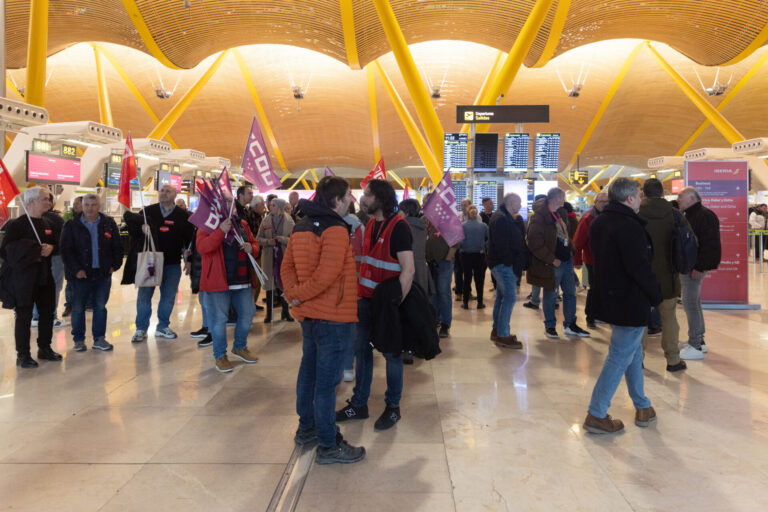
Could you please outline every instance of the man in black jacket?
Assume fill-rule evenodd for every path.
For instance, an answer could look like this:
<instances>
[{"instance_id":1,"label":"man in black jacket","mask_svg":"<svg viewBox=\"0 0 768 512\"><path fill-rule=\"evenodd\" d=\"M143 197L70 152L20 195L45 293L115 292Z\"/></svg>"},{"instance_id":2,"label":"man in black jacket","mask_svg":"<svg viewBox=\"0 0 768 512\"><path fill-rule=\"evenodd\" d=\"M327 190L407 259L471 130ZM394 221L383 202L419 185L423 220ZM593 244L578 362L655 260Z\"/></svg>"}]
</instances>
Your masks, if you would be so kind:
<instances>
[{"instance_id":1,"label":"man in black jacket","mask_svg":"<svg viewBox=\"0 0 768 512\"><path fill-rule=\"evenodd\" d=\"M645 223L637 214L640 208L639 183L626 177L614 180L609 190L610 203L590 226L590 243L594 258L595 273L594 284L594 317L611 325L612 331L609 352L593 391L584 428L591 433L615 433L625 428L621 420L611 418L607 413L612 397L624 375L630 396L636 409L635 424L644 428L657 417L649 399L645 396L642 363L643 355L641 340L649 319L651 306L657 306L662 300L661 288L652 269L652 252L651 243L645 229Z\"/></svg>"},{"instance_id":2,"label":"man in black jacket","mask_svg":"<svg viewBox=\"0 0 768 512\"><path fill-rule=\"evenodd\" d=\"M93 309L92 328L93 348L104 351L112 350L114 346L105 340L107 317L106 304L109 298L112 278L112 273L121 267L124 252L118 228L114 220L100 212L100 198L95 194L86 194L83 199L83 211L64 227L61 237L61 253L68 279L73 288L72 319L72 332L75 351L80 352L87 350L85 343L85 303L87 298L91 298Z\"/></svg>"},{"instance_id":3,"label":"man in black jacket","mask_svg":"<svg viewBox=\"0 0 768 512\"><path fill-rule=\"evenodd\" d=\"M8 222L5 227L5 233L0 250L0 256L4 261L2 272L2 297L4 308L15 309L15 337L17 356L17 366L24 368L35 368L39 365L30 355L30 329L33 313L33 306L37 306L39 313L38 338L38 359L53 361L60 361L63 357L51 349L55 285L51 270L51 255L58 242L54 235L53 228L41 215L51 208L51 193L43 187L32 187L23 192L23 199L27 214Z\"/></svg>"},{"instance_id":4,"label":"man in black jacket","mask_svg":"<svg viewBox=\"0 0 768 512\"><path fill-rule=\"evenodd\" d=\"M719 220L716 214L701 204L701 197L696 189L692 187L688 187L679 192L678 203L698 241L698 251L695 265L690 274L684 274L680 276L682 291L682 301L688 324L688 342L681 347L680 358L686 360L702 360L707 351L704 340L705 326L701 303L701 287L707 272L718 268L721 258L721 246Z\"/></svg>"},{"instance_id":5,"label":"man in black jacket","mask_svg":"<svg viewBox=\"0 0 768 512\"><path fill-rule=\"evenodd\" d=\"M170 329L170 319L181 274L181 256L190 246L194 232L194 226L188 222L189 213L175 205L176 189L169 184L164 184L159 191L159 202L146 207L143 214L125 213L124 218L134 243L125 267L122 284L133 284L136 270L137 253L143 249L144 236L153 236L157 250L163 252L164 263L157 315L158 321L154 336L173 339L178 335ZM152 311L151 300L154 293L154 287L142 287L138 289L137 300L136 331L131 341L137 343L146 339ZM146 216L148 227L144 225L144 213Z\"/></svg>"},{"instance_id":6,"label":"man in black jacket","mask_svg":"<svg viewBox=\"0 0 768 512\"><path fill-rule=\"evenodd\" d=\"M490 339L502 347L521 349L523 345L510 330L510 319L516 299L518 285L525 261L526 248L523 236L524 228L523 220L517 214L521 206L521 199L517 194L509 193L504 196L501 206L492 216L489 225L489 237L487 243L486 255L487 263L495 280L497 289L493 312L493 324Z\"/></svg>"}]
</instances>

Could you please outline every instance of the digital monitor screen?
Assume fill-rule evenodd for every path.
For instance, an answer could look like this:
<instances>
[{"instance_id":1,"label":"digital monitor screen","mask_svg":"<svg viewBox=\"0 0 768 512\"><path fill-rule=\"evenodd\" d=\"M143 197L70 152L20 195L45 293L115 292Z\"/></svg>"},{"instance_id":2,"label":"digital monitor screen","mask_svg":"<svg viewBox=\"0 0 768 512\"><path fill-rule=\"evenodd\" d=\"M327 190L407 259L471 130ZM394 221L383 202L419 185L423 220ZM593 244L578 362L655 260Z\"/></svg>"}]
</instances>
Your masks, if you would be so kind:
<instances>
[{"instance_id":1,"label":"digital monitor screen","mask_svg":"<svg viewBox=\"0 0 768 512\"><path fill-rule=\"evenodd\" d=\"M474 167L475 172L496 172L498 156L498 133L479 133L475 135Z\"/></svg>"},{"instance_id":2,"label":"digital monitor screen","mask_svg":"<svg viewBox=\"0 0 768 512\"><path fill-rule=\"evenodd\" d=\"M197 210L199 203L199 196L194 195L190 195L189 198L189 210L193 212Z\"/></svg>"},{"instance_id":3,"label":"digital monitor screen","mask_svg":"<svg viewBox=\"0 0 768 512\"><path fill-rule=\"evenodd\" d=\"M37 154L27 151L26 165L27 181L32 181L41 183L62 184L80 184L81 163L79 158L75 159L49 155Z\"/></svg>"},{"instance_id":4,"label":"digital monitor screen","mask_svg":"<svg viewBox=\"0 0 768 512\"><path fill-rule=\"evenodd\" d=\"M495 181L476 181L473 190L473 204L477 207L479 211L483 211L482 199L487 197L492 199L494 203L494 209L498 202L498 183Z\"/></svg>"},{"instance_id":5,"label":"digital monitor screen","mask_svg":"<svg viewBox=\"0 0 768 512\"><path fill-rule=\"evenodd\" d=\"M518 213L522 216L523 219L527 221L530 207L528 199L528 190L529 184L527 180L505 180L504 182L503 191L504 195L511 193L517 194L521 199L521 207Z\"/></svg>"},{"instance_id":6,"label":"digital monitor screen","mask_svg":"<svg viewBox=\"0 0 768 512\"><path fill-rule=\"evenodd\" d=\"M159 190L163 185L168 184L172 185L177 191L181 191L182 185L182 178L180 174L171 173L170 171L158 170L157 179L157 189Z\"/></svg>"},{"instance_id":7,"label":"digital monitor screen","mask_svg":"<svg viewBox=\"0 0 768 512\"><path fill-rule=\"evenodd\" d=\"M525 172L528 170L529 150L530 134L526 133L506 133L505 137L503 161L503 167L505 172Z\"/></svg>"},{"instance_id":8,"label":"digital monitor screen","mask_svg":"<svg viewBox=\"0 0 768 512\"><path fill-rule=\"evenodd\" d=\"M684 179L682 178L678 178L680 179L676 179L670 180L671 192L671 193L675 194L680 192L684 187Z\"/></svg>"},{"instance_id":9,"label":"digital monitor screen","mask_svg":"<svg viewBox=\"0 0 768 512\"><path fill-rule=\"evenodd\" d=\"M560 133L537 133L535 143L534 168L534 172L557 172L558 169L559 159Z\"/></svg>"},{"instance_id":10,"label":"digital monitor screen","mask_svg":"<svg viewBox=\"0 0 768 512\"><path fill-rule=\"evenodd\" d=\"M453 172L466 172L468 145L468 134L462 133L444 133L444 153L443 158L444 168L444 172L449 169Z\"/></svg>"},{"instance_id":11,"label":"digital monitor screen","mask_svg":"<svg viewBox=\"0 0 768 512\"><path fill-rule=\"evenodd\" d=\"M111 163L105 163L105 175L104 182L106 187L115 189L119 188L119 184L121 173L122 164ZM138 177L130 181L130 189L139 189L139 182Z\"/></svg>"},{"instance_id":12,"label":"digital monitor screen","mask_svg":"<svg viewBox=\"0 0 768 512\"><path fill-rule=\"evenodd\" d=\"M468 190L466 181L462 180L453 180L452 183L456 199L456 203L457 211L461 212L460 204L462 200L468 197Z\"/></svg>"},{"instance_id":13,"label":"digital monitor screen","mask_svg":"<svg viewBox=\"0 0 768 512\"><path fill-rule=\"evenodd\" d=\"M546 195L550 189L554 188L558 188L558 181L544 181L538 180L533 182L534 186L533 194L534 192L534 197L540 195Z\"/></svg>"},{"instance_id":14,"label":"digital monitor screen","mask_svg":"<svg viewBox=\"0 0 768 512\"><path fill-rule=\"evenodd\" d=\"M179 174L171 173L170 176L170 184L175 188L178 193L182 190L182 176Z\"/></svg>"}]
</instances>

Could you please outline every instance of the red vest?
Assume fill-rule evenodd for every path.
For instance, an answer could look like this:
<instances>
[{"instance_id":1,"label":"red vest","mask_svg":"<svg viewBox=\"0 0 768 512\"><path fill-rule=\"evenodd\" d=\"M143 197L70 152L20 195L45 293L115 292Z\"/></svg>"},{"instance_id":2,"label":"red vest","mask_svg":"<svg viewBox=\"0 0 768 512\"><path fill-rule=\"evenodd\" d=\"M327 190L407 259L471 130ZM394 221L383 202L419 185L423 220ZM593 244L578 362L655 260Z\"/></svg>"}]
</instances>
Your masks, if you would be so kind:
<instances>
[{"instance_id":1,"label":"red vest","mask_svg":"<svg viewBox=\"0 0 768 512\"><path fill-rule=\"evenodd\" d=\"M371 240L371 235L374 229L375 219L371 218L366 226L363 247L363 251L358 290L358 296L366 298L371 298L377 285L386 280L400 275L401 267L397 259L392 257L390 253L390 241L393 228L400 222L406 222L401 216L396 214L389 219L385 219L383 228L372 247Z\"/></svg>"}]
</instances>

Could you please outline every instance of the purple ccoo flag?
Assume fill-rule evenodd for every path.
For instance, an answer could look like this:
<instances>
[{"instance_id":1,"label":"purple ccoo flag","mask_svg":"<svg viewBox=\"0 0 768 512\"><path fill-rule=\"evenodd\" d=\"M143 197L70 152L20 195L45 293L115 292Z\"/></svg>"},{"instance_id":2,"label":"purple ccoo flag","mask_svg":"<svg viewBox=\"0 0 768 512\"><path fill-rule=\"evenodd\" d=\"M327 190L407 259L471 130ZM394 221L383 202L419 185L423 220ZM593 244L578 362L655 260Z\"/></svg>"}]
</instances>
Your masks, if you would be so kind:
<instances>
[{"instance_id":1,"label":"purple ccoo flag","mask_svg":"<svg viewBox=\"0 0 768 512\"><path fill-rule=\"evenodd\" d=\"M328 177L331 176L331 177L336 176L328 166L326 166L324 172L324 176Z\"/></svg>"},{"instance_id":2,"label":"purple ccoo flag","mask_svg":"<svg viewBox=\"0 0 768 512\"><path fill-rule=\"evenodd\" d=\"M464 239L464 234L461 222L456 207L456 198L449 171L444 174L443 178L424 206L423 211L426 217L439 232L449 246L452 246L460 242Z\"/></svg>"},{"instance_id":3,"label":"purple ccoo flag","mask_svg":"<svg viewBox=\"0 0 768 512\"><path fill-rule=\"evenodd\" d=\"M229 196L228 199L234 197L231 186L229 173L226 167L224 167L217 180L218 185L224 194Z\"/></svg>"},{"instance_id":4,"label":"purple ccoo flag","mask_svg":"<svg viewBox=\"0 0 768 512\"><path fill-rule=\"evenodd\" d=\"M189 217L188 221L200 229L210 234L217 229L222 220L221 212L218 209L209 199L208 194L201 193L199 199L199 204L197 210Z\"/></svg>"},{"instance_id":5,"label":"purple ccoo flag","mask_svg":"<svg viewBox=\"0 0 768 512\"><path fill-rule=\"evenodd\" d=\"M248 138L244 155L242 161L243 176L257 187L259 192L266 192L278 188L281 184L280 179L274 171L264 144L264 140L257 122L256 117L254 117L251 130Z\"/></svg>"}]
</instances>

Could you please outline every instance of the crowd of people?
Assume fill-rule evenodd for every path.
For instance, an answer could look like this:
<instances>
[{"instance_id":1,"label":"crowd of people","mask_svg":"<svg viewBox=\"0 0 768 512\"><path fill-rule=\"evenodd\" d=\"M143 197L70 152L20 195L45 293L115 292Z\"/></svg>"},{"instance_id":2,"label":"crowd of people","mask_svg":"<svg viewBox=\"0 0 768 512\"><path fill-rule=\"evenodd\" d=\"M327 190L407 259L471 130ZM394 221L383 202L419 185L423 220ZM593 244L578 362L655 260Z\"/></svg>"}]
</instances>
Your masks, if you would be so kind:
<instances>
[{"instance_id":1,"label":"crowd of people","mask_svg":"<svg viewBox=\"0 0 768 512\"><path fill-rule=\"evenodd\" d=\"M501 348L522 350L524 342L512 329L512 315L524 274L532 292L525 307L543 311L545 338L559 338L557 312L561 308L563 333L574 341L591 335L577 323L577 270L586 267L582 283L587 289L583 319L590 330L607 323L612 329L609 352L592 394L584 429L594 433L613 433L625 427L607 411L623 375L636 410L635 424L644 428L657 416L643 389L643 359L649 336L660 336L669 373L686 369L686 360L704 359L706 351L700 289L706 273L719 267L721 251L718 216L702 205L699 193L690 186L679 193L676 206L665 199L661 181L619 178L595 197L594 206L579 219L560 188L534 199L527 223L520 214L523 198L509 192L496 210L492 197L482 200L482 212L466 198L460 205L464 241L450 246L412 198L398 203L393 187L384 180L369 180L356 210L348 181L334 176L321 179L312 200L255 197L249 185L237 188L233 214L210 232L194 227L171 185L160 187L158 203L122 216L131 241L125 253L116 221L102 213L99 195L80 196L63 219L53 209L53 196L46 187L33 187L22 193L26 214L7 223L0 251L0 298L6 308L14 308L17 365L25 369L38 366L30 351L30 328L37 317L38 360L59 361L63 357L51 348L52 330L63 323L57 316L57 299L66 279L65 315L71 315L74 352L86 351L86 309L92 309L92 348L107 352L115 347L106 340L107 308L113 273L123 268L122 284L131 284L148 240L162 256L162 268L157 268L159 299L154 337L159 341L178 338L170 322L182 272L188 275L202 309L202 328L191 333L200 347L212 346L214 368L223 373L234 371L229 356L251 365L259 359L248 347L248 338L256 312L264 311L264 322L273 322L276 306L282 321L301 323L303 353L297 379L298 445L318 443L317 463L352 463L365 457L365 448L348 445L336 424L369 418L375 349L383 355L386 368L385 406L373 425L376 431L392 428L401 418L404 365L440 354L439 339L451 337L454 296L464 309L485 307L485 278L489 269L495 293L489 339ZM134 344L147 341L155 286L141 286L137 291ZM672 263L682 229L695 234L695 261L682 271ZM347 405L336 412L336 387L342 379L355 384ZM688 339L680 344L676 311L679 298L688 321ZM258 259L267 278L259 280L250 260ZM227 325L234 325L234 338L228 354Z\"/></svg>"}]
</instances>

